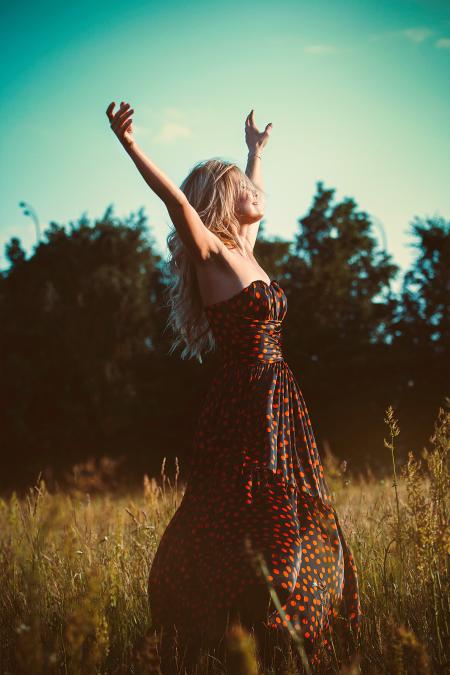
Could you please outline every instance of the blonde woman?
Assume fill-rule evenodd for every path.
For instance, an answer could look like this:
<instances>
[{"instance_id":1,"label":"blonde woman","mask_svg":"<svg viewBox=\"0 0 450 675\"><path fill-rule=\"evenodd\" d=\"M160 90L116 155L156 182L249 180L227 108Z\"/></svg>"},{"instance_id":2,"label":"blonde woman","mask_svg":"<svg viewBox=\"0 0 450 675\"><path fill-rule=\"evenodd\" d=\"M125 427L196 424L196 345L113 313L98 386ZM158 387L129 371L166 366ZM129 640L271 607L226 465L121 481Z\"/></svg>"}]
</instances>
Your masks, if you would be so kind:
<instances>
[{"instance_id":1,"label":"blonde woman","mask_svg":"<svg viewBox=\"0 0 450 675\"><path fill-rule=\"evenodd\" d=\"M132 135L132 107L124 101L114 114L114 101L106 110L111 127L151 189L163 200L174 226L169 236L171 283L167 291L170 310L169 322L175 335L173 347L182 346L182 358L201 358L204 353L217 348L221 363L212 380L198 420L186 490L180 505L162 536L151 567L148 586L152 623L169 641L176 637L179 645L217 645L231 620L239 620L250 628L287 637L289 627L298 633L311 667L320 664L330 648L330 635L338 613L353 636L359 635L361 616L356 565L331 501L305 401L282 351L282 324L287 312L287 298L281 284L260 267L253 253L265 199L261 170L262 156L273 126L269 124L260 133L251 110L245 121L245 139L249 151L245 174L236 164L216 158L196 163L179 188L144 154ZM260 575L256 554L262 554L269 576ZM273 591L281 604L277 609Z\"/></svg>"}]
</instances>

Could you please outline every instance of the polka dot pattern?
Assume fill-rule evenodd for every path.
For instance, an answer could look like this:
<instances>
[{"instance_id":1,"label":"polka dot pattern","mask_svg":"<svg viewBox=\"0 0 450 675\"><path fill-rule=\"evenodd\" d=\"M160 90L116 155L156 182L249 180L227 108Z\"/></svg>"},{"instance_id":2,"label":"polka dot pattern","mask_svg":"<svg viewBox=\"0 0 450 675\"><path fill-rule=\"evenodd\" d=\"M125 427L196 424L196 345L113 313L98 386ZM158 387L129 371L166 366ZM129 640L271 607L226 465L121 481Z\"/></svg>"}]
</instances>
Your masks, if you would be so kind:
<instances>
[{"instance_id":1,"label":"polka dot pattern","mask_svg":"<svg viewBox=\"0 0 450 675\"><path fill-rule=\"evenodd\" d=\"M227 613L241 610L248 589L258 587L267 604L253 603L254 619L277 631L287 631L287 619L302 636L312 665L318 661L318 644L329 648L334 616L340 615L355 635L360 633L361 613L356 566L332 503L306 405L299 385L282 353L282 324L287 312L287 298L279 283L256 280L229 299L204 307L218 346L220 361L202 406L195 433L186 489L181 503L165 531L157 549L148 580L149 599L153 624L157 627L175 625L180 635L216 638L223 634ZM269 572L269 579L281 601L283 612L275 608L264 588L246 547L247 542L263 555Z\"/></svg>"}]
</instances>

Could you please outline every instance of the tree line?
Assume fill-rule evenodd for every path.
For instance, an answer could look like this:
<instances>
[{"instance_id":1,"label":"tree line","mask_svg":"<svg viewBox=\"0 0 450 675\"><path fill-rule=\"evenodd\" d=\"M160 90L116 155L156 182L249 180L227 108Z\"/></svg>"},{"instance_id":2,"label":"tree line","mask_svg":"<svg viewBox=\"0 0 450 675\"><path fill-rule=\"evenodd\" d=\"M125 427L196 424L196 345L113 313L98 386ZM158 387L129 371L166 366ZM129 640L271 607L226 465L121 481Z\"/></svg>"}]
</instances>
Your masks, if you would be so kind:
<instances>
[{"instance_id":1,"label":"tree line","mask_svg":"<svg viewBox=\"0 0 450 675\"><path fill-rule=\"evenodd\" d=\"M217 354L206 354L203 364L168 355L172 339L166 328L168 309L164 304L164 288L168 282L166 264L157 248L143 208L120 221L110 205L93 224L84 216L67 228L52 221L28 259L18 238L13 236L4 249L10 265L0 276L1 488L30 484L44 468L58 477L74 464L95 456L125 457L124 471L137 479L158 473L164 456L172 467L175 456L180 460L181 479L188 462L196 420L216 364ZM390 461L382 440L387 434L384 418L388 405L394 406L402 430L397 444L402 460L410 449L419 452L428 441L438 410L448 393L449 369L450 223L439 217L413 220L409 233L417 253L410 268L403 274L399 293L391 289L400 272L391 255L377 245L370 217L350 197L336 203L333 192L319 181L308 213L299 220L293 241L266 237L262 221L254 255L270 277L279 281L288 296L288 311L283 326L283 350L305 397L321 455L325 444L354 470L382 471Z\"/></svg>"}]
</instances>

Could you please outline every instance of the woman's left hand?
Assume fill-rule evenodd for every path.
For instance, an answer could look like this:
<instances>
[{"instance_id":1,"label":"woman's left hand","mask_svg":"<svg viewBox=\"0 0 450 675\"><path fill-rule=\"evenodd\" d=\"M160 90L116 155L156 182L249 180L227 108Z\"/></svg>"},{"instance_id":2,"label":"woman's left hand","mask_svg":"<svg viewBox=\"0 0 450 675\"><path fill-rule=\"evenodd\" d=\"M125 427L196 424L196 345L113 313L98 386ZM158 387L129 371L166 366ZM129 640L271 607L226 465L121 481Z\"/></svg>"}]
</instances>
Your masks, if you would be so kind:
<instances>
[{"instance_id":1,"label":"woman's left hand","mask_svg":"<svg viewBox=\"0 0 450 675\"><path fill-rule=\"evenodd\" d=\"M254 110L252 110L246 118L245 127L245 138L249 151L261 151L267 143L273 126L272 123L267 124L264 132L260 132L256 126L254 120Z\"/></svg>"}]
</instances>

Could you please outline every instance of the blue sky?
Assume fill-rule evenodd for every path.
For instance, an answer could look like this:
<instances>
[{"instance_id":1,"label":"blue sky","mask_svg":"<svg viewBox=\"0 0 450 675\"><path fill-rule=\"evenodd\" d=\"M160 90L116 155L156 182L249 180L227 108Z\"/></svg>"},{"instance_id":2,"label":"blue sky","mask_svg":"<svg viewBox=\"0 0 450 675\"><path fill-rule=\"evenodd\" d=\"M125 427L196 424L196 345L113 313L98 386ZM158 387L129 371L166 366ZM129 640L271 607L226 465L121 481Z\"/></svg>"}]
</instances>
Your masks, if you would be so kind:
<instances>
[{"instance_id":1,"label":"blue sky","mask_svg":"<svg viewBox=\"0 0 450 675\"><path fill-rule=\"evenodd\" d=\"M51 220L65 225L85 214L93 221L113 202L116 215L124 217L143 206L161 253L167 255L165 241L170 221L164 205L148 187L110 129L105 111L110 101L129 101L134 109L135 138L148 155L178 185L197 161L218 155L245 168L244 121L252 107L260 130L270 121L274 127L262 161L266 193L266 234L292 238L299 218L309 210L318 180L335 191L337 201L349 196L376 221L375 234L386 233L388 250L404 269L413 257L408 229L414 216L450 218L450 86L450 4L435 0L296 1L260 2L126 2L64 3L43 1L3 7L1 15L3 57L0 62L2 133L0 143L0 268L7 267L3 246L13 236L18 236L30 255L36 241L35 226L18 205L22 199L34 207L44 231Z\"/></svg>"}]
</instances>

